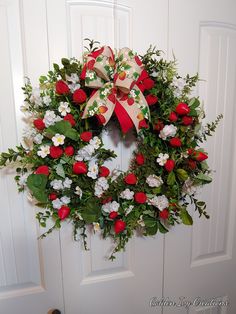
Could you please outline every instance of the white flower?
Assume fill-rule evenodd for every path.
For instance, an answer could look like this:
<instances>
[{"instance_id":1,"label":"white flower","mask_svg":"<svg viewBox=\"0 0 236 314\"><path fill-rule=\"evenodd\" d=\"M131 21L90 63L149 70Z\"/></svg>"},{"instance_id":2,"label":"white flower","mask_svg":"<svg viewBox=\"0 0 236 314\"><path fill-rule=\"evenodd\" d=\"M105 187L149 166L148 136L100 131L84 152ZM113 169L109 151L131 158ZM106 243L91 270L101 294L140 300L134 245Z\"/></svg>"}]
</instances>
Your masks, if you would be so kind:
<instances>
[{"instance_id":1,"label":"white flower","mask_svg":"<svg viewBox=\"0 0 236 314\"><path fill-rule=\"evenodd\" d=\"M154 175L149 175L146 180L146 183L151 187L158 187L162 185L163 183L163 181L161 177L159 176L157 176L153 174Z\"/></svg>"},{"instance_id":2,"label":"white flower","mask_svg":"<svg viewBox=\"0 0 236 314\"><path fill-rule=\"evenodd\" d=\"M159 137L163 139L164 140L166 140L168 136L169 137L174 137L177 131L177 127L172 124L168 125L165 125L163 129L160 132Z\"/></svg>"},{"instance_id":3,"label":"white flower","mask_svg":"<svg viewBox=\"0 0 236 314\"><path fill-rule=\"evenodd\" d=\"M159 76L158 75L158 72L154 71L150 74L150 76L155 77Z\"/></svg>"},{"instance_id":4,"label":"white flower","mask_svg":"<svg viewBox=\"0 0 236 314\"><path fill-rule=\"evenodd\" d=\"M72 84L68 84L68 86L71 92L73 93L78 89L80 89L81 85L77 83L78 84L73 83Z\"/></svg>"},{"instance_id":5,"label":"white flower","mask_svg":"<svg viewBox=\"0 0 236 314\"><path fill-rule=\"evenodd\" d=\"M95 186L95 196L100 197L101 197L105 190L106 191L109 187L109 185L107 179L105 177L101 177L96 181Z\"/></svg>"},{"instance_id":6,"label":"white flower","mask_svg":"<svg viewBox=\"0 0 236 314\"><path fill-rule=\"evenodd\" d=\"M30 101L31 103L35 103L36 106L41 106L42 104L42 99L40 93L40 89L38 88L33 88L32 93L30 97Z\"/></svg>"},{"instance_id":7,"label":"white flower","mask_svg":"<svg viewBox=\"0 0 236 314\"><path fill-rule=\"evenodd\" d=\"M27 179L29 175L28 173L24 173L24 174L20 176L19 181L18 180L19 185L23 187L24 186L26 186Z\"/></svg>"},{"instance_id":8,"label":"white flower","mask_svg":"<svg viewBox=\"0 0 236 314\"><path fill-rule=\"evenodd\" d=\"M63 185L62 180L58 180L56 179L52 181L51 182L50 184L54 190L62 190L63 189Z\"/></svg>"},{"instance_id":9,"label":"white flower","mask_svg":"<svg viewBox=\"0 0 236 314\"><path fill-rule=\"evenodd\" d=\"M23 137L27 139L31 139L30 140L37 134L35 129L31 127L26 127L25 129L24 127L23 133Z\"/></svg>"},{"instance_id":10,"label":"white flower","mask_svg":"<svg viewBox=\"0 0 236 314\"><path fill-rule=\"evenodd\" d=\"M183 78L178 78L178 80L175 76L173 79L172 85L174 89L174 91L173 92L175 97L180 97L182 93L184 87L186 83L186 80Z\"/></svg>"},{"instance_id":11,"label":"white flower","mask_svg":"<svg viewBox=\"0 0 236 314\"><path fill-rule=\"evenodd\" d=\"M101 139L100 141L99 137L96 136L92 138L89 143L94 149L98 149L99 148L101 144Z\"/></svg>"},{"instance_id":12,"label":"white flower","mask_svg":"<svg viewBox=\"0 0 236 314\"><path fill-rule=\"evenodd\" d=\"M63 204L69 204L71 200L70 199L70 198L66 196L62 196L64 197L60 197L62 198L60 199Z\"/></svg>"},{"instance_id":13,"label":"white flower","mask_svg":"<svg viewBox=\"0 0 236 314\"><path fill-rule=\"evenodd\" d=\"M126 216L133 210L134 206L133 205L129 205L129 207L125 209L125 216Z\"/></svg>"},{"instance_id":14,"label":"white flower","mask_svg":"<svg viewBox=\"0 0 236 314\"><path fill-rule=\"evenodd\" d=\"M120 206L118 202L114 201L110 202L109 202L103 205L102 206L102 210L106 213L117 212Z\"/></svg>"},{"instance_id":15,"label":"white flower","mask_svg":"<svg viewBox=\"0 0 236 314\"><path fill-rule=\"evenodd\" d=\"M94 79L94 74L91 70L91 72L86 72L86 77L90 79Z\"/></svg>"},{"instance_id":16,"label":"white flower","mask_svg":"<svg viewBox=\"0 0 236 314\"><path fill-rule=\"evenodd\" d=\"M54 209L60 209L63 204L59 198L56 199L52 201L52 205Z\"/></svg>"},{"instance_id":17,"label":"white flower","mask_svg":"<svg viewBox=\"0 0 236 314\"><path fill-rule=\"evenodd\" d=\"M127 200L132 200L134 195L134 192L127 188L125 190L120 193L120 197Z\"/></svg>"},{"instance_id":18,"label":"white flower","mask_svg":"<svg viewBox=\"0 0 236 314\"><path fill-rule=\"evenodd\" d=\"M65 136L57 133L52 139L54 146L56 146L63 145L64 144Z\"/></svg>"},{"instance_id":19,"label":"white flower","mask_svg":"<svg viewBox=\"0 0 236 314\"><path fill-rule=\"evenodd\" d=\"M148 204L158 208L161 211L168 207L169 206L169 202L166 196L164 195L159 195L161 196L156 196L151 199L148 199Z\"/></svg>"},{"instance_id":20,"label":"white flower","mask_svg":"<svg viewBox=\"0 0 236 314\"><path fill-rule=\"evenodd\" d=\"M49 127L50 125L54 125L56 121L56 115L54 111L47 110L44 116L43 121L44 122L46 127Z\"/></svg>"},{"instance_id":21,"label":"white flower","mask_svg":"<svg viewBox=\"0 0 236 314\"><path fill-rule=\"evenodd\" d=\"M75 155L75 160L80 161L84 160L87 161L91 159L93 154L94 154L95 150L93 146L90 144L88 144L78 151L76 157Z\"/></svg>"},{"instance_id":22,"label":"white flower","mask_svg":"<svg viewBox=\"0 0 236 314\"><path fill-rule=\"evenodd\" d=\"M81 198L83 193L81 188L78 186L76 186L76 191L74 193L80 197L81 200Z\"/></svg>"},{"instance_id":23,"label":"white flower","mask_svg":"<svg viewBox=\"0 0 236 314\"><path fill-rule=\"evenodd\" d=\"M33 139L34 143L37 144L41 144L43 139L43 138L42 134L38 133Z\"/></svg>"},{"instance_id":24,"label":"white flower","mask_svg":"<svg viewBox=\"0 0 236 314\"><path fill-rule=\"evenodd\" d=\"M66 116L68 112L69 114L71 111L70 106L69 108L69 103L67 102L60 102L60 104L58 108L58 110L61 114L62 116Z\"/></svg>"},{"instance_id":25,"label":"white flower","mask_svg":"<svg viewBox=\"0 0 236 314\"><path fill-rule=\"evenodd\" d=\"M43 97L43 103L47 106L49 106L51 102L51 99L49 95L47 95Z\"/></svg>"},{"instance_id":26,"label":"white flower","mask_svg":"<svg viewBox=\"0 0 236 314\"><path fill-rule=\"evenodd\" d=\"M45 158L50 152L50 146L48 145L43 145L39 147L40 149L37 153L37 155L43 158Z\"/></svg>"},{"instance_id":27,"label":"white flower","mask_svg":"<svg viewBox=\"0 0 236 314\"><path fill-rule=\"evenodd\" d=\"M79 82L79 77L76 73L72 73L70 76L66 75L67 82L68 81L69 81L75 84L75 83Z\"/></svg>"},{"instance_id":28,"label":"white flower","mask_svg":"<svg viewBox=\"0 0 236 314\"><path fill-rule=\"evenodd\" d=\"M63 183L64 188L66 188L70 189L71 188L72 180L67 177L66 177Z\"/></svg>"},{"instance_id":29,"label":"white flower","mask_svg":"<svg viewBox=\"0 0 236 314\"><path fill-rule=\"evenodd\" d=\"M195 185L194 187L194 183L189 177L184 183L183 187L182 188L182 193L185 194L191 195L195 193L197 190Z\"/></svg>"},{"instance_id":30,"label":"white flower","mask_svg":"<svg viewBox=\"0 0 236 314\"><path fill-rule=\"evenodd\" d=\"M87 176L93 178L91 179L96 179L98 175L99 169L97 164L95 163L90 163L88 169L88 171Z\"/></svg>"},{"instance_id":31,"label":"white flower","mask_svg":"<svg viewBox=\"0 0 236 314\"><path fill-rule=\"evenodd\" d=\"M166 152L165 154L161 153L158 155L158 159L157 157L156 161L160 166L164 166L166 162L169 158L169 156Z\"/></svg>"}]
</instances>

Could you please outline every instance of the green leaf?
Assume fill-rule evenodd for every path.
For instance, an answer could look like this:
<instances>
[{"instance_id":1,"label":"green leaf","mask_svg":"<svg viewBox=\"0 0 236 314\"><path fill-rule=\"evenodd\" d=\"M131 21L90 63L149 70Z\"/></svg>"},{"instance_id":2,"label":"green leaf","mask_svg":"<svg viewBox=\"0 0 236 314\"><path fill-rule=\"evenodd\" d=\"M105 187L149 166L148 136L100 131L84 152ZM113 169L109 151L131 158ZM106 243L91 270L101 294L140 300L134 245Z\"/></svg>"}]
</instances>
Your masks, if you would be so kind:
<instances>
[{"instance_id":1,"label":"green leaf","mask_svg":"<svg viewBox=\"0 0 236 314\"><path fill-rule=\"evenodd\" d=\"M167 184L169 185L173 185L175 182L175 178L176 180L174 172L170 172L168 175L167 180Z\"/></svg>"},{"instance_id":2,"label":"green leaf","mask_svg":"<svg viewBox=\"0 0 236 314\"><path fill-rule=\"evenodd\" d=\"M55 170L56 168L56 172L60 177L65 178L65 174L64 169L61 163L57 165L56 164Z\"/></svg>"},{"instance_id":3,"label":"green leaf","mask_svg":"<svg viewBox=\"0 0 236 314\"><path fill-rule=\"evenodd\" d=\"M71 140L77 141L79 138L78 134L76 130L72 128L68 129L65 133L65 136L68 138L73 139Z\"/></svg>"},{"instance_id":4,"label":"green leaf","mask_svg":"<svg viewBox=\"0 0 236 314\"><path fill-rule=\"evenodd\" d=\"M188 173L183 169L177 169L176 171L178 178L182 181L183 181L187 180L188 176Z\"/></svg>"},{"instance_id":5,"label":"green leaf","mask_svg":"<svg viewBox=\"0 0 236 314\"><path fill-rule=\"evenodd\" d=\"M192 98L190 102L189 101L189 106L194 109L198 107L199 107L200 103L199 99L195 98Z\"/></svg>"},{"instance_id":6,"label":"green leaf","mask_svg":"<svg viewBox=\"0 0 236 314\"><path fill-rule=\"evenodd\" d=\"M27 186L30 188L28 189L37 188L45 189L47 182L47 176L43 174L32 174L28 176L27 181Z\"/></svg>"},{"instance_id":7,"label":"green leaf","mask_svg":"<svg viewBox=\"0 0 236 314\"><path fill-rule=\"evenodd\" d=\"M183 223L183 224L188 225L192 225L193 223L192 217L189 215L188 211L184 208L182 208L180 212L180 217Z\"/></svg>"},{"instance_id":8,"label":"green leaf","mask_svg":"<svg viewBox=\"0 0 236 314\"><path fill-rule=\"evenodd\" d=\"M41 203L46 203L48 199L47 200L47 195L45 190L47 182L47 176L46 176L42 174L30 174L27 180L27 185L30 190L31 191L33 196Z\"/></svg>"},{"instance_id":9,"label":"green leaf","mask_svg":"<svg viewBox=\"0 0 236 314\"><path fill-rule=\"evenodd\" d=\"M210 183L212 180L213 179L209 176L205 174L201 173L200 173L194 178L198 180L198 181L202 181L200 182L207 184L205 183Z\"/></svg>"},{"instance_id":10,"label":"green leaf","mask_svg":"<svg viewBox=\"0 0 236 314\"><path fill-rule=\"evenodd\" d=\"M159 187L153 188L153 190L152 190L154 194L158 194L161 193L162 187L161 186Z\"/></svg>"},{"instance_id":11,"label":"green leaf","mask_svg":"<svg viewBox=\"0 0 236 314\"><path fill-rule=\"evenodd\" d=\"M154 225L150 227L145 227L146 233L148 235L155 235L156 234L158 230L158 227L157 220Z\"/></svg>"},{"instance_id":12,"label":"green leaf","mask_svg":"<svg viewBox=\"0 0 236 314\"><path fill-rule=\"evenodd\" d=\"M81 214L82 218L87 222L85 223L90 223L97 222L101 213L99 208L99 204L97 202L93 201L92 201L88 203L87 206L81 209Z\"/></svg>"},{"instance_id":13,"label":"green leaf","mask_svg":"<svg viewBox=\"0 0 236 314\"><path fill-rule=\"evenodd\" d=\"M145 227L151 227L155 226L156 222L157 222L155 218L148 216L143 216L143 220L145 225Z\"/></svg>"},{"instance_id":14,"label":"green leaf","mask_svg":"<svg viewBox=\"0 0 236 314\"><path fill-rule=\"evenodd\" d=\"M47 128L47 133L52 134L50 135L55 135L56 133L61 134L73 140L78 140L78 135L75 129L72 128L71 124L67 121L63 121L65 120L61 121L60 121L51 126Z\"/></svg>"},{"instance_id":15,"label":"green leaf","mask_svg":"<svg viewBox=\"0 0 236 314\"><path fill-rule=\"evenodd\" d=\"M158 226L160 233L162 233L164 234L170 231L159 221L158 222Z\"/></svg>"}]
</instances>

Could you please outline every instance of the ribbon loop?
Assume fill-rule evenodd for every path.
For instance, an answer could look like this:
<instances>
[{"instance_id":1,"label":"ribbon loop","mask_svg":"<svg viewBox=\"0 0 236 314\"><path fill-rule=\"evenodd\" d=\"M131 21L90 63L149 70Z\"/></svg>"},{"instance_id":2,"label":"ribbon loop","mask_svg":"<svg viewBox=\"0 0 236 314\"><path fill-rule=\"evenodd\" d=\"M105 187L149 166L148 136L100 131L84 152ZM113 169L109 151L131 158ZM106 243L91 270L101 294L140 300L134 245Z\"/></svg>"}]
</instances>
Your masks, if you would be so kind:
<instances>
[{"instance_id":1,"label":"ribbon loop","mask_svg":"<svg viewBox=\"0 0 236 314\"><path fill-rule=\"evenodd\" d=\"M111 47L105 46L100 49L91 53L87 57L86 63L83 70L84 73L85 85L89 87L98 89L92 97L87 102L82 118L87 118L96 115L102 124L105 125L110 119L114 111L120 123L123 132L126 133L135 125L137 132L139 132L141 127L141 121L146 121L143 119L150 119L149 107L144 96L136 84L139 77L143 70L144 66L138 57L128 48L123 48L119 51L117 60L116 61Z\"/></svg>"}]
</instances>

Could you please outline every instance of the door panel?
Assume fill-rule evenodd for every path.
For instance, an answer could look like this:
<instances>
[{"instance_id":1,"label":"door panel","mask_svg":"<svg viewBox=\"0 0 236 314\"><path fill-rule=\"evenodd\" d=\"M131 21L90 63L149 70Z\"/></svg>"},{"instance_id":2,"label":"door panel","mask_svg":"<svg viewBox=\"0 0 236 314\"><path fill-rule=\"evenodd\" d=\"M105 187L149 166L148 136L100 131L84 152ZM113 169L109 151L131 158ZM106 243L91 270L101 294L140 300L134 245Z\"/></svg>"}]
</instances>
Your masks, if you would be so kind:
<instances>
[{"instance_id":1,"label":"door panel","mask_svg":"<svg viewBox=\"0 0 236 314\"><path fill-rule=\"evenodd\" d=\"M61 276L59 238L57 233L42 242L36 239L40 232L37 228L37 223L35 219L35 210L26 197L18 193L14 179L15 173L14 168L0 171L0 189L1 195L0 218L0 313L5 314L19 313L29 314L33 313L38 314L48 313L49 308L56 307L63 308L63 300ZM36 70L35 64L38 56L34 54L36 46L31 46L28 40L23 50L22 43L23 37L28 35L27 19L25 19L26 33L22 33L23 11L29 17L34 13L25 1L25 8L21 7L19 1L13 0L9 1L0 1L0 40L1 44L0 55L0 80L1 84L0 95L0 151L5 151L10 147L14 147L19 141L23 126L22 115L20 107L23 102L22 88L24 75L38 75L37 70L42 71L44 66L40 59ZM44 13L43 7L37 6L38 21L41 17L40 13ZM26 55L32 56L33 53L35 58L32 63L29 56L26 63ZM43 35L41 22L40 35ZM35 20L35 27L37 30L37 20ZM47 42L42 40L41 45Z\"/></svg>"},{"instance_id":2,"label":"door panel","mask_svg":"<svg viewBox=\"0 0 236 314\"><path fill-rule=\"evenodd\" d=\"M154 309L149 306L149 301L153 295L162 296L163 238L160 234L156 237L148 239L134 238L127 247L126 252L117 254L117 259L113 263L105 258L109 255L112 243L108 240L102 240L98 234L90 234L88 239L89 251L84 251L79 244L72 241L72 231L70 225L64 225L61 234L61 238L63 269L63 279L65 291L65 300L66 314L89 314L94 312L107 314L130 313L161 313L161 309ZM133 47L142 53L149 47L150 43L161 45L162 49L166 51L167 37L167 1L149 1L150 6L154 7L156 13L160 7L159 14L147 11L146 5L132 1L70 1L51 1L47 1L48 7L49 49L51 62L59 61L62 51L66 51L69 56L80 57L85 43L83 39L87 37L98 40L103 44L116 48L120 48L124 46ZM131 139L122 140L119 136L118 131L111 127L109 134L104 132L104 139L106 146L116 151L118 158L108 166L114 168L127 169L130 156L133 148ZM59 52L55 47L55 42L59 39L54 29L59 17L61 25L57 27L62 30ZM56 4L59 16L55 17L54 10Z\"/></svg>"},{"instance_id":3,"label":"door panel","mask_svg":"<svg viewBox=\"0 0 236 314\"><path fill-rule=\"evenodd\" d=\"M212 185L205 187L198 196L207 202L207 209L210 216L209 220L198 220L198 215L194 213L195 221L193 228L182 226L175 228L165 237L164 296L176 299L183 296L188 300L192 301L198 297L209 300L215 297L218 301L208 306L191 306L188 313L235 313L236 309L235 296L235 284L236 280L235 269L236 263L235 214L234 195L236 170L234 163L236 157L235 150L235 110L236 96L235 92L236 80L236 19L235 15L236 5L235 1L180 1L176 2L171 0L170 4L169 53L173 50L179 62L179 66L182 74L198 72L201 79L197 91L204 103L207 115L207 122L215 119L218 114L223 113L224 117L213 138L209 138L209 142L205 146L209 153L209 165L215 171L213 175L214 179ZM164 308L164 313L183 313L183 308ZM231 304L227 307L219 305L219 300L228 300Z\"/></svg>"}]
</instances>

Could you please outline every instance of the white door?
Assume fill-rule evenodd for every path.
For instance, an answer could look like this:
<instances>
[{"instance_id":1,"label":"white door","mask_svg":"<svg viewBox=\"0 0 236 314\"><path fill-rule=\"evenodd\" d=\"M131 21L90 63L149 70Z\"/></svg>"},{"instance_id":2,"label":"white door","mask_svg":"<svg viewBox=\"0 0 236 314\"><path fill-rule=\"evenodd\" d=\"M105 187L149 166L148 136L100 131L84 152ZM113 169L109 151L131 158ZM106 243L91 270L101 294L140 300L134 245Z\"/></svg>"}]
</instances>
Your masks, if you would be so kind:
<instances>
[{"instance_id":1,"label":"white door","mask_svg":"<svg viewBox=\"0 0 236 314\"><path fill-rule=\"evenodd\" d=\"M163 238L160 234L154 238L145 239L135 238L129 244L125 253L118 254L114 263L103 258L108 255L111 243L100 239L98 234L91 236L88 240L90 251L84 251L79 244L72 241L72 228L65 225L61 233L63 276L66 314L88 314L93 313L116 314L120 313L129 314L161 313L161 308L155 310L148 305L152 296L162 296ZM131 47L140 53L145 52L151 43L158 44L162 50L167 51L167 39L168 3L164 0L149 0L148 3L134 0L104 1L92 1L50 0L48 4L48 9L49 49L51 62L59 61L62 55L80 57L85 43L82 39L87 38L99 40L102 44L106 44L112 47L121 48L126 46ZM106 142L109 147L116 150L119 156L113 167L117 166L125 169L128 165L128 156L131 156L131 149L126 140L126 146L119 142L116 146L106 135Z\"/></svg>"},{"instance_id":2,"label":"white door","mask_svg":"<svg viewBox=\"0 0 236 314\"><path fill-rule=\"evenodd\" d=\"M7 314L19 313L24 314L46 314L50 308L63 308L63 297L60 252L59 234L55 233L44 241L38 242L37 237L40 233L35 217L34 209L24 197L17 192L14 180L14 171L0 171L0 191L1 197L0 218L0 314ZM48 68L48 59L46 45L46 30L44 22L46 12L35 2L33 11L29 0L24 2L24 7L20 7L20 1L12 0L4 1L0 0L0 7L0 91L0 151L5 151L10 147L14 147L19 141L22 128L20 106L23 100L21 90L24 75L30 76L33 80ZM42 28L35 28L34 32L30 33L34 27L34 22ZM37 37L37 45L34 44Z\"/></svg>"},{"instance_id":3,"label":"white door","mask_svg":"<svg viewBox=\"0 0 236 314\"><path fill-rule=\"evenodd\" d=\"M185 301L192 301L199 296L202 301L217 299L208 306L192 306L188 311L181 307L164 307L164 314L179 313L201 313L208 314L228 313L232 314L236 313L236 249L235 222L235 202L236 170L235 166L236 156L235 147L236 95L235 91L236 85L236 2L232 0L200 0L196 1L180 0L169 0L169 52L174 51L182 73L199 71L200 78L204 80L199 85L199 95L204 101L208 120L213 120L217 114L223 113L224 118L214 137L209 139L209 162L212 169L216 170L213 184L205 188L202 197L207 201L207 208L211 218L207 220L198 220L198 214L195 215L195 223L192 229L181 226L173 229L165 238L164 275L164 296L171 298L180 303L179 297L185 297ZM219 300L228 300L230 304L228 307L220 306Z\"/></svg>"}]
</instances>

